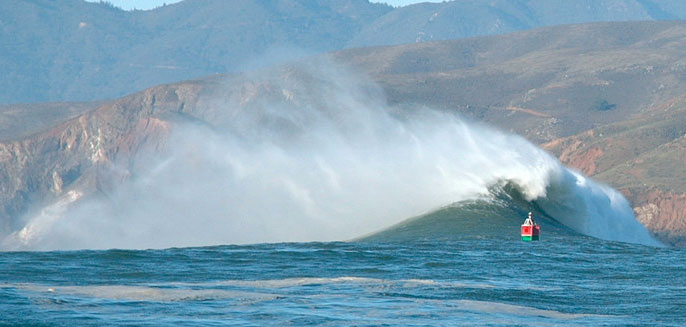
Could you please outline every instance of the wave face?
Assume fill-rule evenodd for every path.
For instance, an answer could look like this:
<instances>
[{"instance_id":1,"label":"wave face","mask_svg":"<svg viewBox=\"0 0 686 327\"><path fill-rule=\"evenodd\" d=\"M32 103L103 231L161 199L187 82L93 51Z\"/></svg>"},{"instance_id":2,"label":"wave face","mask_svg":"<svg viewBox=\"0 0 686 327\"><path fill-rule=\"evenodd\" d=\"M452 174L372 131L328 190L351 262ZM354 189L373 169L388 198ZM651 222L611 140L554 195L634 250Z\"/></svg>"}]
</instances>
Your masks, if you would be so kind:
<instances>
[{"instance_id":1,"label":"wave face","mask_svg":"<svg viewBox=\"0 0 686 327\"><path fill-rule=\"evenodd\" d=\"M542 225L543 238L559 240L568 237L577 237L581 234L603 239L658 246L659 242L653 241L640 226L636 227L627 217L632 216L624 212L621 203L604 207L592 201L618 201L610 199L616 192L601 185L592 185L590 191L580 184L586 179L572 183L565 181L554 181L547 187L546 196L530 200L521 193L519 185L504 181L490 188L490 194L482 199L460 201L426 214L408 219L381 231L358 238L363 241L405 241L419 239L452 241L456 240L494 238L509 240L518 240L521 224L529 211L533 212L537 223ZM588 196L583 192L596 192ZM607 194L596 194L599 190ZM572 176L583 177L571 172ZM580 194L573 195L574 191Z\"/></svg>"},{"instance_id":2,"label":"wave face","mask_svg":"<svg viewBox=\"0 0 686 327\"><path fill-rule=\"evenodd\" d=\"M564 167L553 157L520 137L465 120L453 114L426 109L404 109L388 106L379 87L365 78L327 62L304 65L285 73L269 72L246 76L246 85L263 85L248 96L237 99L218 93L211 102L222 118L211 128L191 124L177 128L170 141L169 154L152 161L133 178L107 197L78 197L70 204L59 203L28 219L24 227L5 238L2 244L5 249L146 248L270 242L347 240L386 228L407 218L427 213L466 200L497 201L491 189L508 185L529 205L572 230L603 239L646 244L657 244L636 220L626 200L617 192ZM518 225L523 216L513 217Z\"/></svg>"},{"instance_id":3,"label":"wave face","mask_svg":"<svg viewBox=\"0 0 686 327\"><path fill-rule=\"evenodd\" d=\"M563 225L537 208L534 203L524 200L516 188L509 185L503 188L498 186L491 188L491 196L484 199L463 201L449 205L429 213L408 219L381 231L361 237L357 241L388 242L405 242L414 240L429 241L433 240L446 241L478 240L483 239L501 239L509 241L516 241L520 239L520 226L529 211L533 211L537 223L542 226L544 240L554 238L577 237L581 234Z\"/></svg>"}]
</instances>

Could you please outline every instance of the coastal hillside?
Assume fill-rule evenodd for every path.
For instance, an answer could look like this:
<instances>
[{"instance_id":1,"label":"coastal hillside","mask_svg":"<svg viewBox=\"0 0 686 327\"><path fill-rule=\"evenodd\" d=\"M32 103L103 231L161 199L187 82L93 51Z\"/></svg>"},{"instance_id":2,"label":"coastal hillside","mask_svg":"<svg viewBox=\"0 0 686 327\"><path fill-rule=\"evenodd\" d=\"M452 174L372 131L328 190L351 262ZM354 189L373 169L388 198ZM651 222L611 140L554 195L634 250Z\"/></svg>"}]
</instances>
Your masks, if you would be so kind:
<instances>
[{"instance_id":1,"label":"coastal hillside","mask_svg":"<svg viewBox=\"0 0 686 327\"><path fill-rule=\"evenodd\" d=\"M389 101L398 104L413 104L457 112L476 121L482 121L523 136L553 153L565 164L620 190L631 202L638 219L667 243L684 245L686 241L686 190L684 186L686 154L686 115L684 97L686 91L686 24L682 22L632 22L628 23L605 23L561 26L499 36L374 48L355 49L336 53L335 57L372 74L387 92Z\"/></svg>"},{"instance_id":2,"label":"coastal hillside","mask_svg":"<svg viewBox=\"0 0 686 327\"><path fill-rule=\"evenodd\" d=\"M523 136L558 156L560 160L620 190L626 195L638 217L655 235L668 244L683 245L686 239L683 199L686 195L683 184L685 93L686 24L682 22L633 22L572 25L540 29L501 36L348 50L328 55L328 59L372 78L355 87L367 92L384 94L386 101L401 113L411 114L429 108L459 113L469 119L487 123ZM267 104L281 104L275 108L295 108L304 103L322 106L335 115L338 98L311 91L330 81L313 78L302 61L249 73L223 75L159 86L112 101L74 104L62 103L0 106L0 127L14 133L3 133L0 142L0 232L7 234L21 230L24 217L58 212L71 203L97 195L111 195L118 185L139 175L146 170L147 158L168 152L169 137L177 126L192 124L218 130L239 128L240 113L250 113L251 123L268 124L288 136L288 131L306 129L308 124L293 126L261 114ZM239 134L252 135L246 124ZM24 123L33 119L38 121L30 126ZM346 78L335 83L347 84Z\"/></svg>"},{"instance_id":3,"label":"coastal hillside","mask_svg":"<svg viewBox=\"0 0 686 327\"><path fill-rule=\"evenodd\" d=\"M686 19L686 4L679 0L588 0L578 1L518 0L480 1L464 0L439 3L425 3L396 8L363 0L280 0L260 1L188 0L146 11L123 11L104 2L94 3L78 0L18 0L0 2L0 64L3 74L0 84L0 104L99 100L119 97L156 85L221 73L231 73L248 70L304 56L349 48L453 39L483 35L499 34L545 26L603 21L680 20Z\"/></svg>"},{"instance_id":4,"label":"coastal hillside","mask_svg":"<svg viewBox=\"0 0 686 327\"><path fill-rule=\"evenodd\" d=\"M685 91L686 71L686 22L633 22L629 23L605 23L559 26L498 36L384 47L378 47L348 50L334 54L335 58L371 74L387 91L389 102L397 104L412 103L458 112L475 120L482 121L519 134L536 143L546 143L562 137L570 136L599 126L637 117L683 95Z\"/></svg>"},{"instance_id":5,"label":"coastal hillside","mask_svg":"<svg viewBox=\"0 0 686 327\"><path fill-rule=\"evenodd\" d=\"M225 73L285 60L309 53L319 53L340 49L365 25L392 9L386 5L372 4L365 0L308 1L300 0L260 1L188 0L147 11L123 11L104 2L94 3L78 0L21 0L0 2L0 61L5 75L0 82L0 103L97 100L117 97L159 84L220 73Z\"/></svg>"},{"instance_id":6,"label":"coastal hillside","mask_svg":"<svg viewBox=\"0 0 686 327\"><path fill-rule=\"evenodd\" d=\"M547 149L559 157L562 162L571 167L575 167L594 178L608 183L622 192L633 205L637 219L661 238L682 246L686 245L686 241L683 236L686 232L686 183L686 118L686 98L682 96L652 107L650 111L629 120L597 127L582 133L543 144L543 148Z\"/></svg>"},{"instance_id":7,"label":"coastal hillside","mask_svg":"<svg viewBox=\"0 0 686 327\"><path fill-rule=\"evenodd\" d=\"M574 1L556 0L499 0L491 1L469 0L459 0L436 3L421 3L398 8L386 14L367 25L350 41L350 45L357 46L386 45L455 39L468 37L501 34L547 26L596 22L664 20L686 20L686 3L672 0L578 0Z\"/></svg>"}]
</instances>

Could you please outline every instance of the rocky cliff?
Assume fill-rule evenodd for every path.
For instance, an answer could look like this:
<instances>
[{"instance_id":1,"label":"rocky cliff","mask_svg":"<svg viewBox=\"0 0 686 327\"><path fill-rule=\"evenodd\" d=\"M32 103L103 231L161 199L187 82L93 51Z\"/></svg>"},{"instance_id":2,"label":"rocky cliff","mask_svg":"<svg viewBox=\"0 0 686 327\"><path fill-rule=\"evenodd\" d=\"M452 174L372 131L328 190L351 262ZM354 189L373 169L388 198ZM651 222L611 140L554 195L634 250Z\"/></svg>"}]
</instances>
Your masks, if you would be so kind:
<instances>
[{"instance_id":1,"label":"rocky cliff","mask_svg":"<svg viewBox=\"0 0 686 327\"><path fill-rule=\"evenodd\" d=\"M23 217L37 214L49 204L61 201L69 202L98 193L105 193L130 175L140 160L144 160L145 153L161 151L175 119L184 119L183 111L187 103L192 103L198 95L198 85L191 83L183 83L172 86L161 86L118 100L88 108L82 108L85 112L41 131L15 139L7 138L0 142L0 215L2 219L1 231L6 233L17 228ZM21 123L8 118L8 125Z\"/></svg>"},{"instance_id":2,"label":"rocky cliff","mask_svg":"<svg viewBox=\"0 0 686 327\"><path fill-rule=\"evenodd\" d=\"M667 244L686 245L686 183L686 97L680 97L654 106L645 114L627 121L602 126L583 133L547 143L542 146L557 155L562 162L619 189L633 205L637 218Z\"/></svg>"},{"instance_id":3,"label":"rocky cliff","mask_svg":"<svg viewBox=\"0 0 686 327\"><path fill-rule=\"evenodd\" d=\"M374 91L373 83L381 85L389 102L407 110L420 110L425 106L453 111L522 135L557 155L561 161L621 190L632 203L638 219L667 244L684 245L684 217L686 133L685 69L686 25L682 22L628 23L569 26L538 30L507 36L344 51L330 57L372 77L376 81L360 88ZM300 98L310 92L306 85L299 89L279 87L292 79L309 79L302 71L303 64L274 67L270 73L279 83L254 79L248 74L221 76L155 87L117 100L103 103L27 105L0 108L0 122L3 132L0 141L0 233L16 232L22 225L22 219L92 195L107 196L114 186L135 175L144 167L149 156L164 153L169 134L180 123L200 124L211 128L230 128L238 110L250 110L252 119L265 124L281 124L277 121L260 121L260 102L283 102L296 109ZM323 82L310 78L305 85ZM303 126L279 126L283 128L307 128ZM33 116L38 123L26 124ZM316 101L326 101L321 95Z\"/></svg>"}]
</instances>

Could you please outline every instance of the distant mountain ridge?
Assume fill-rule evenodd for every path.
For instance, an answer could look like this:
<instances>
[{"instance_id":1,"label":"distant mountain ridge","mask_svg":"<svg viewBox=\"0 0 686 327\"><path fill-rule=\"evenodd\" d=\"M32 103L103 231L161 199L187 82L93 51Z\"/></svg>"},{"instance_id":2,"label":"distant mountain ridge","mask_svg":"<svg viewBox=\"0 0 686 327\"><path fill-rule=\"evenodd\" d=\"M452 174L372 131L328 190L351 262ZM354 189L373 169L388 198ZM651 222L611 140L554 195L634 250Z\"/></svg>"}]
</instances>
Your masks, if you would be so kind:
<instances>
[{"instance_id":1,"label":"distant mountain ridge","mask_svg":"<svg viewBox=\"0 0 686 327\"><path fill-rule=\"evenodd\" d=\"M388 6L369 3L365 0L277 0L257 1L189 0L148 11L124 11L102 3L89 3L82 0L21 0L0 2L0 43L4 49L0 53L0 65L5 73L0 82L0 103L82 100L94 100L117 97L158 84L237 70L251 63L293 58L294 54L283 50L324 52L342 48L366 24L392 9Z\"/></svg>"},{"instance_id":2,"label":"distant mountain ridge","mask_svg":"<svg viewBox=\"0 0 686 327\"><path fill-rule=\"evenodd\" d=\"M477 36L500 34L546 26L595 22L652 20L681 20L686 18L686 2L663 0L579 0L572 1L560 0L494 0L490 1L470 0L460 0L440 3L422 3L399 8L374 21L358 34L348 45L353 46L360 46L400 44L424 41L453 39Z\"/></svg>"},{"instance_id":3,"label":"distant mountain ridge","mask_svg":"<svg viewBox=\"0 0 686 327\"><path fill-rule=\"evenodd\" d=\"M630 201L638 219L667 244L686 246L686 169L686 60L686 21L604 23L558 26L498 36L346 50L326 55L368 75L383 88L389 103L403 110L421 110L426 107L449 111L522 135L553 153L564 163L622 191ZM266 80L251 80L250 73L224 75L159 86L115 100L100 103L7 105L0 109L0 142L0 204L0 234L17 230L20 218L31 211L79 192L84 195L103 193L135 174L136 167L146 160L140 153L162 150L170 131L180 120L220 127L235 118L235 111L251 112L264 101L279 103L297 103L316 87L293 90L281 87L290 79L303 79L302 63L268 68L268 75L282 84ZM111 170L112 165L124 169ZM317 79L305 79L316 84Z\"/></svg>"},{"instance_id":4,"label":"distant mountain ridge","mask_svg":"<svg viewBox=\"0 0 686 327\"><path fill-rule=\"evenodd\" d=\"M82 0L18 0L0 2L0 70L4 73L0 83L0 104L29 102L97 100L118 97L150 86L221 73L236 71L254 64L276 62L307 53L319 53L353 47L397 44L505 33L542 26L597 21L651 20L686 19L686 2L678 0L582 0L578 1L548 0L499 0L489 1L463 0L441 3L425 3L396 8L363 0L235 0L188 0L147 11L123 11L103 3L89 3Z\"/></svg>"}]
</instances>

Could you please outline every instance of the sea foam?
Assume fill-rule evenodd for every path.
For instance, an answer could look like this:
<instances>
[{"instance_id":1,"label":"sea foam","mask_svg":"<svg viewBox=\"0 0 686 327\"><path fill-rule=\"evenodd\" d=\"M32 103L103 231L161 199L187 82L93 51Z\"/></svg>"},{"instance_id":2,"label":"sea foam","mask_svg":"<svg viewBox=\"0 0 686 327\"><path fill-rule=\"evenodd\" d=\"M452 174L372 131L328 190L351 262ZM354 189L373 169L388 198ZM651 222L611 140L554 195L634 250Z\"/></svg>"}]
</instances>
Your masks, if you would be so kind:
<instances>
[{"instance_id":1,"label":"sea foam","mask_svg":"<svg viewBox=\"0 0 686 327\"><path fill-rule=\"evenodd\" d=\"M129 180L108 196L77 202L58 219L28 217L25 224L40 232L16 244L17 233L7 236L3 244L6 249L151 248L271 242L347 240L382 229L409 217L427 213L449 204L469 199L488 199L490 187L504 181L515 184L527 200L536 202L553 218L579 232L604 239L656 245L645 228L636 221L626 200L617 192L561 165L555 158L524 139L460 117L452 113L414 106L388 106L380 87L364 77L328 62L303 64L297 67L297 74L272 70L245 77L245 84L256 88L239 97L225 95L232 90L218 90L208 102L222 118L211 122L211 127L190 124L178 127L170 137L168 153L147 164ZM43 220L50 226L36 227Z\"/></svg>"}]
</instances>

